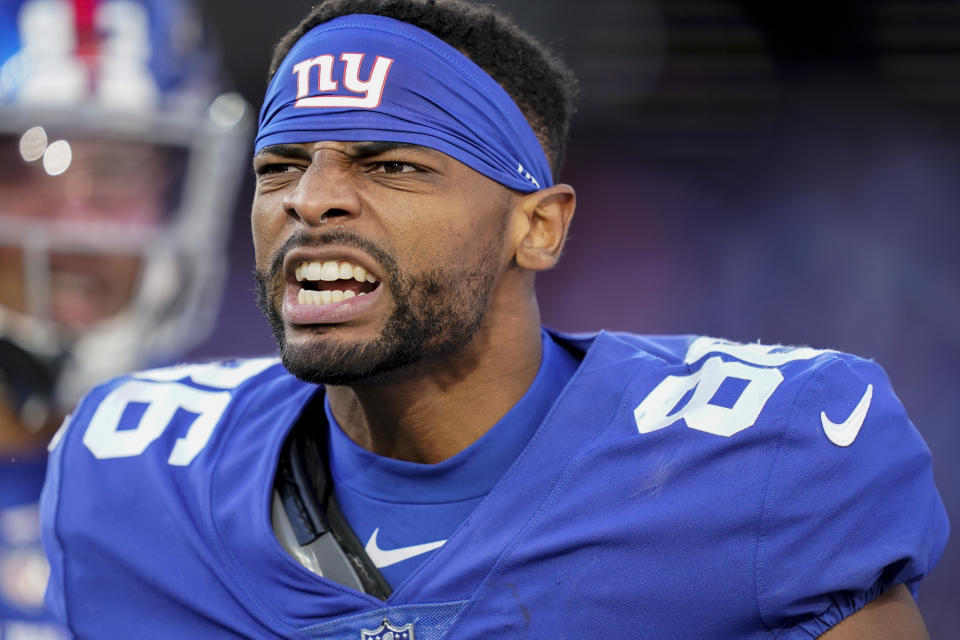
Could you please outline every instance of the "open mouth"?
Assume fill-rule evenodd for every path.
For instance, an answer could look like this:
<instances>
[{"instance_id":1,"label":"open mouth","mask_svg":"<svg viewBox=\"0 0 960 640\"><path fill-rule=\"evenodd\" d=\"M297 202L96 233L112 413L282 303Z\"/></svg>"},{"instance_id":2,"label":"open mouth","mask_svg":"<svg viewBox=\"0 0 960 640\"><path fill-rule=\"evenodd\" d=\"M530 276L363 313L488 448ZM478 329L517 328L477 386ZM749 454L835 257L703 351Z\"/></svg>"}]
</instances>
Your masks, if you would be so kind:
<instances>
[{"instance_id":1,"label":"open mouth","mask_svg":"<svg viewBox=\"0 0 960 640\"><path fill-rule=\"evenodd\" d=\"M300 287L297 296L297 303L304 305L324 305L339 302L370 293L379 287L379 281L361 266L347 260L330 260L326 261L304 261L298 264L295 270L295 277Z\"/></svg>"}]
</instances>

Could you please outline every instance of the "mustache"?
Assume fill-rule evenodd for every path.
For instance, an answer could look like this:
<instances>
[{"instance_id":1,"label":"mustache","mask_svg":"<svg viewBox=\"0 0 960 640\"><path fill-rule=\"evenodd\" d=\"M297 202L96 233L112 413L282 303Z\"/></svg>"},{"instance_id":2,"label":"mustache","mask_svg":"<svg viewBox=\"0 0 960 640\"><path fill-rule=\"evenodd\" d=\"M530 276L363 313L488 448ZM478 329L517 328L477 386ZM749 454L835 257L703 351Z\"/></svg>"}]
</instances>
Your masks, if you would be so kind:
<instances>
[{"instance_id":1,"label":"mustache","mask_svg":"<svg viewBox=\"0 0 960 640\"><path fill-rule=\"evenodd\" d=\"M312 235L302 230L295 231L276 251L272 257L268 273L261 276L276 277L281 275L286 255L292 250L305 247L314 248L320 248L327 245L345 246L358 249L371 256L390 276L395 276L398 270L396 261L387 249L353 232L343 229L336 229L317 235Z\"/></svg>"}]
</instances>

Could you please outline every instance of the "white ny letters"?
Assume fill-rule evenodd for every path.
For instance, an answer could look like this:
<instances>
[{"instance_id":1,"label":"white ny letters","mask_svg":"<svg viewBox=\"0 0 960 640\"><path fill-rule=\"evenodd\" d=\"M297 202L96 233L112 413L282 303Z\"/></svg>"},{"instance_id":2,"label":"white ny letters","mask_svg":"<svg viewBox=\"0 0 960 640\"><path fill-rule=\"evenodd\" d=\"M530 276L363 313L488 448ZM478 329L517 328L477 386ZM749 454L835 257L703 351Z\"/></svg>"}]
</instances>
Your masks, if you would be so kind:
<instances>
[{"instance_id":1,"label":"white ny letters","mask_svg":"<svg viewBox=\"0 0 960 640\"><path fill-rule=\"evenodd\" d=\"M334 78L335 59L333 55L326 54L304 60L293 66L293 72L297 77L297 94L296 107L320 107L361 108L372 109L378 107L381 101L386 81L393 59L377 56L369 76L366 80L361 80L360 71L365 55L361 53L342 53L339 60L344 63L342 79L344 88L357 95L310 95L312 69L317 68L317 92L322 93L330 93L338 90L339 84Z\"/></svg>"}]
</instances>

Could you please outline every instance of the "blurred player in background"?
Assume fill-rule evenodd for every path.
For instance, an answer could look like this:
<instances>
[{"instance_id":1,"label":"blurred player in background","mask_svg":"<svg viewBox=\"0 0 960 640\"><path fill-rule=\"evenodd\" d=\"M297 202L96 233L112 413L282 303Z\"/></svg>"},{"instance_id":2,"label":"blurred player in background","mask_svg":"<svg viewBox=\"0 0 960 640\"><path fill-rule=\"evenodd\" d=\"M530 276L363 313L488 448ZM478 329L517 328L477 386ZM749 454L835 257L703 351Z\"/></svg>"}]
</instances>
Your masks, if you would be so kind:
<instances>
[{"instance_id":1,"label":"blurred player in background","mask_svg":"<svg viewBox=\"0 0 960 640\"><path fill-rule=\"evenodd\" d=\"M48 570L40 550L36 505L43 479L46 443L74 402L92 385L119 372L168 359L203 339L214 322L223 281L228 222L244 163L251 115L238 94L218 94L218 61L205 45L201 22L191 6L179 0L0 0L0 639L58 637L41 608Z\"/></svg>"}]
</instances>

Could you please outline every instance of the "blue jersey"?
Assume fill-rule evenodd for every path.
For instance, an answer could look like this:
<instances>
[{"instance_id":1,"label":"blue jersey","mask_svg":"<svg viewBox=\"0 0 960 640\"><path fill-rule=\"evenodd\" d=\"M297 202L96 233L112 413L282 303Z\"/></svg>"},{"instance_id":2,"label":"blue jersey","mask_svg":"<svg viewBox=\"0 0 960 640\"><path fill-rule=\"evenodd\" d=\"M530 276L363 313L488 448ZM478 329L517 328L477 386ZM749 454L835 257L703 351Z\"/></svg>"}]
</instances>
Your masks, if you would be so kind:
<instances>
[{"instance_id":1,"label":"blue jersey","mask_svg":"<svg viewBox=\"0 0 960 640\"><path fill-rule=\"evenodd\" d=\"M582 361L519 456L455 532L383 601L321 578L297 563L277 542L269 517L275 470L286 435L317 394L317 387L297 381L272 359L160 369L118 379L96 389L80 404L53 450L41 506L44 542L52 567L47 603L80 637L327 638L366 640L387 636L417 640L488 638L814 638L895 583L915 588L943 550L948 531L945 511L932 481L930 454L893 393L883 370L871 362L838 352L738 344L707 338L602 334L556 338L582 354Z\"/></svg>"},{"instance_id":2,"label":"blue jersey","mask_svg":"<svg viewBox=\"0 0 960 640\"><path fill-rule=\"evenodd\" d=\"M544 332L541 342L541 363L535 378L521 399L485 434L465 450L438 464L421 464L379 456L357 445L341 430L326 401L324 407L329 427L328 465L337 501L352 531L365 545L366 552L387 582L395 588L435 550L440 547L486 496L523 450L579 364L579 359Z\"/></svg>"}]
</instances>

